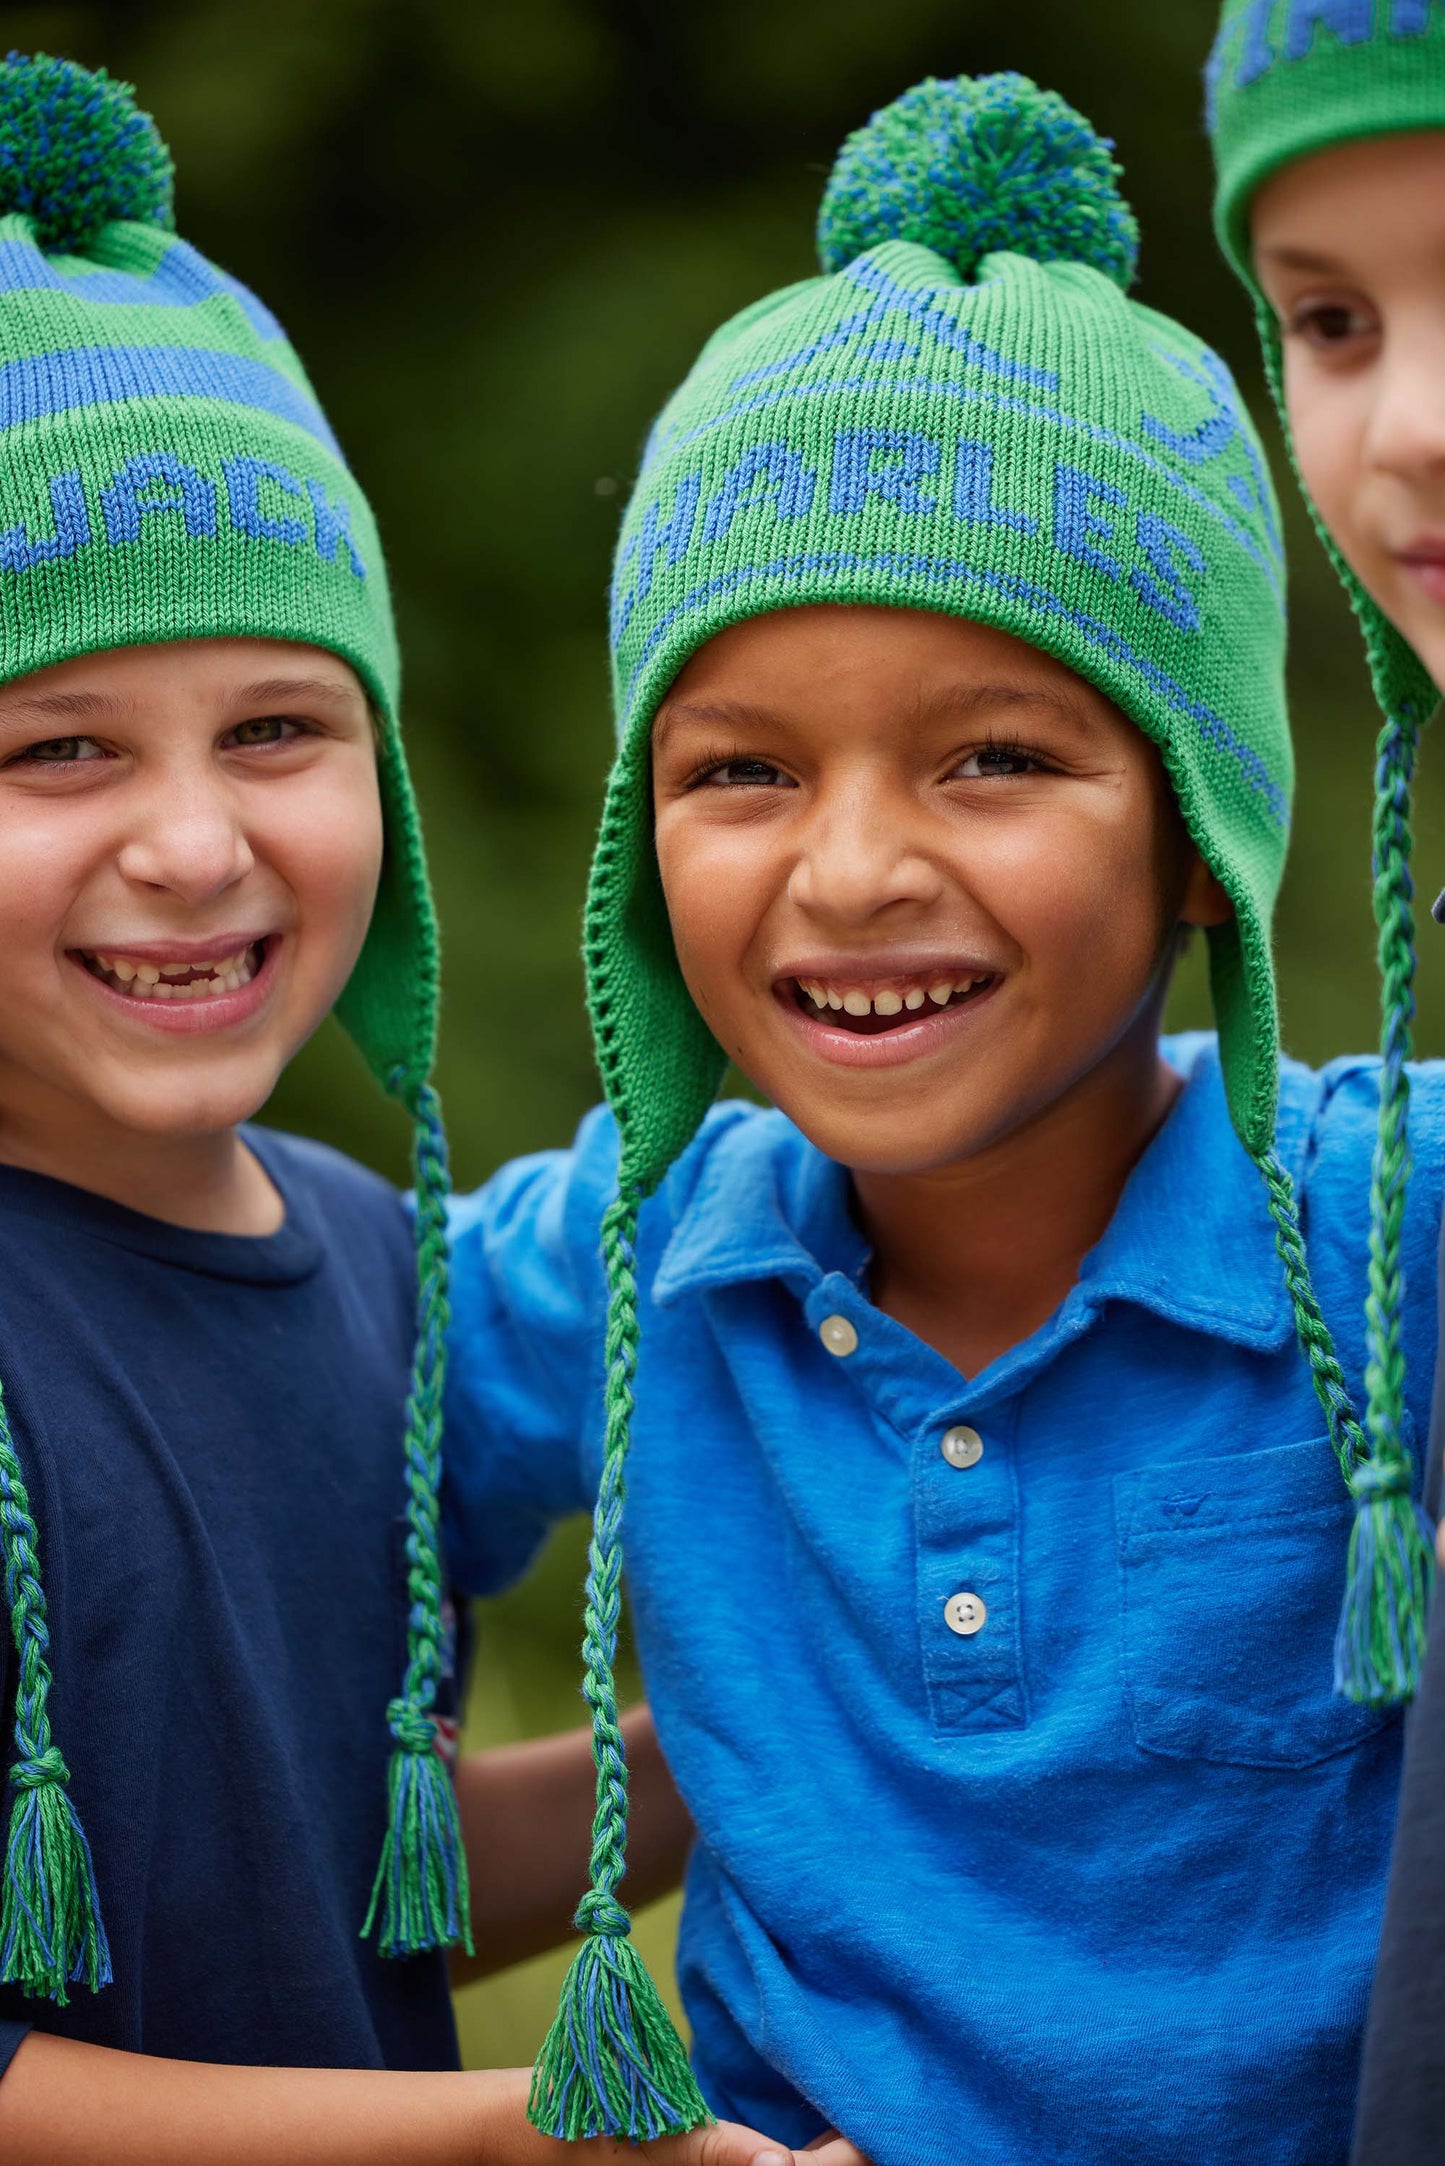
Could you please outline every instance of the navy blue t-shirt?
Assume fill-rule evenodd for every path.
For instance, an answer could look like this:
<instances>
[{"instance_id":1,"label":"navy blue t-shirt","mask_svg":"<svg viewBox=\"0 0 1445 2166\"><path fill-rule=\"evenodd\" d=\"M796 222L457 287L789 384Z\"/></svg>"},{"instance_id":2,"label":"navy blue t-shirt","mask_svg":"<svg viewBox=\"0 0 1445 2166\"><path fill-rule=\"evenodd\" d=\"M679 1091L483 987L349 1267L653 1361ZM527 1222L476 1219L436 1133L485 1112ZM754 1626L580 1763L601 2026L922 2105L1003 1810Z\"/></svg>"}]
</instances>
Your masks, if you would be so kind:
<instances>
[{"instance_id":1,"label":"navy blue t-shirt","mask_svg":"<svg viewBox=\"0 0 1445 2166\"><path fill-rule=\"evenodd\" d=\"M337 1153L268 1131L247 1134L286 1202L282 1230L257 1239L180 1229L42 1176L0 1166L0 1375L38 1529L52 1644L54 1737L71 1770L71 1793L91 1843L115 1980L96 1996L77 1986L65 2010L0 1987L0 2072L30 2027L129 2051L239 2065L453 2068L459 2059L443 1958L382 1959L358 1936L386 1826L387 1703L401 1686L406 1626L403 1418L415 1310L410 1225L398 1193ZM15 1652L6 1628L0 1648L0 1754L11 1760Z\"/></svg>"}]
</instances>

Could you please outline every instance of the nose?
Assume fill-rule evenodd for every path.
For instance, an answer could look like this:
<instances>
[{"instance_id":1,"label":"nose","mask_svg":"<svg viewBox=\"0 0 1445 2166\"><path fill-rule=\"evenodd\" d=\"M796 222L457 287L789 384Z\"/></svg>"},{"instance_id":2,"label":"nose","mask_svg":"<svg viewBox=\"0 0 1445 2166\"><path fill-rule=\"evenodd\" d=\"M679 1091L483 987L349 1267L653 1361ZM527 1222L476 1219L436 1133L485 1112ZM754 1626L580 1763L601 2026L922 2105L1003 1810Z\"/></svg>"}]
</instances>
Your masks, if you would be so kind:
<instances>
[{"instance_id":1,"label":"nose","mask_svg":"<svg viewBox=\"0 0 1445 2166\"><path fill-rule=\"evenodd\" d=\"M1440 368L1440 344L1445 325L1433 322L1403 327L1391 335L1378 373L1367 433L1367 458L1377 469L1406 481L1438 481L1445 476L1445 371Z\"/></svg>"},{"instance_id":2,"label":"nose","mask_svg":"<svg viewBox=\"0 0 1445 2166\"><path fill-rule=\"evenodd\" d=\"M788 885L789 900L821 925L839 930L867 925L883 914L905 915L940 899L944 880L919 831L921 814L905 793L858 781L816 802L803 828Z\"/></svg>"},{"instance_id":3,"label":"nose","mask_svg":"<svg viewBox=\"0 0 1445 2166\"><path fill-rule=\"evenodd\" d=\"M136 886L166 892L192 908L203 906L243 880L256 864L238 806L224 778L207 769L179 774L172 770L151 779L140 807L132 799L127 836L117 858L122 877Z\"/></svg>"}]
</instances>

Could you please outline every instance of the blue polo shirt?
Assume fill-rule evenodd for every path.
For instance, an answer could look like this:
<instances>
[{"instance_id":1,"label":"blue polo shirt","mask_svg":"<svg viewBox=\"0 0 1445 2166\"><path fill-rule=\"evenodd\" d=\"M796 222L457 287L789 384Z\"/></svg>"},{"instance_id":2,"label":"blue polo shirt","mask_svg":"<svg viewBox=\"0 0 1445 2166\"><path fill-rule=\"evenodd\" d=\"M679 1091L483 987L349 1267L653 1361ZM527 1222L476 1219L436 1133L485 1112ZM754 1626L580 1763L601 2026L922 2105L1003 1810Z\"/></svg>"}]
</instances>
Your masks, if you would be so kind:
<instances>
[{"instance_id":1,"label":"blue polo shirt","mask_svg":"<svg viewBox=\"0 0 1445 2166\"><path fill-rule=\"evenodd\" d=\"M642 1333L625 1536L636 1637L661 1740L697 1824L679 1962L702 2088L714 2107L796 2144L834 2123L883 2166L1326 2166L1345 2157L1398 1777L1400 1721L1334 1698L1330 1665L1351 1512L1299 1353L1260 1178L1230 1129L1214 1041L1191 1037L1167 1048L1188 1081L1066 1300L1039 1331L970 1379L869 1301L869 1252L850 1209L850 1180L778 1114L725 1103L644 1211L639 1255ZM615 1180L615 1132L597 1113L570 1149L517 1162L458 1208L449 1429L448 1553L464 1585L492 1590L523 1569L549 1523L591 1501L601 1464L604 1292L597 1229ZM1375 1063L1283 1070L1279 1150L1300 1184L1316 1286L1359 1390ZM1415 1070L1412 1127L1416 1164L1405 1243L1412 1419L1423 1438L1432 1385L1437 1231L1445 1166L1445 1068Z\"/></svg>"}]
</instances>

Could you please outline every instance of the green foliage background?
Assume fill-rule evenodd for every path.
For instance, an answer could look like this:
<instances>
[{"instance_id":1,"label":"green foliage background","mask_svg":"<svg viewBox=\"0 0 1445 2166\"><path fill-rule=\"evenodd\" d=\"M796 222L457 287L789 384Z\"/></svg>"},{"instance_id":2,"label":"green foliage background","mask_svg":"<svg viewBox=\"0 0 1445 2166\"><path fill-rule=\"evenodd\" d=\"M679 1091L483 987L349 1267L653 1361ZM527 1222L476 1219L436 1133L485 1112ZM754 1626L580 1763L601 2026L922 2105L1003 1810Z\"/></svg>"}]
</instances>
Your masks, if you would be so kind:
<instances>
[{"instance_id":1,"label":"green foliage background","mask_svg":"<svg viewBox=\"0 0 1445 2166\"><path fill-rule=\"evenodd\" d=\"M459 1184L476 1184L502 1157L564 1140L594 1094L578 959L578 911L609 742L603 627L610 538L650 416L718 321L767 289L809 273L815 205L835 147L870 111L922 75L1016 67L1064 93L1116 141L1145 236L1140 294L1212 340L1263 405L1250 317L1211 239L1198 79L1216 10L1205 0L610 0L125 0L124 6L5 6L6 44L66 54L134 81L176 154L181 232L264 295L288 326L375 506L389 552L407 664L405 713L445 926L447 987L441 1073ZM1375 1040L1368 818L1373 710L1347 609L1287 487L1294 570L1294 709L1301 773L1296 839L1278 927L1286 1044L1313 1061ZM567 1534L532 1583L486 1617L471 1720L474 1738L518 1735L575 1721L579 1541ZM328 1027L290 1074L272 1113L403 1177L405 1136L338 1032ZM462 1995L464 2045L474 2063L531 2058L561 1965L549 1960ZM1428 897L1445 881L1445 763L1427 757L1417 834L1420 884ZM1423 930L1421 1048L1445 1052L1445 934ZM1175 995L1179 1021L1208 1020L1198 956ZM665 1966L673 1917L665 1907L647 1922L646 1950Z\"/></svg>"}]
</instances>

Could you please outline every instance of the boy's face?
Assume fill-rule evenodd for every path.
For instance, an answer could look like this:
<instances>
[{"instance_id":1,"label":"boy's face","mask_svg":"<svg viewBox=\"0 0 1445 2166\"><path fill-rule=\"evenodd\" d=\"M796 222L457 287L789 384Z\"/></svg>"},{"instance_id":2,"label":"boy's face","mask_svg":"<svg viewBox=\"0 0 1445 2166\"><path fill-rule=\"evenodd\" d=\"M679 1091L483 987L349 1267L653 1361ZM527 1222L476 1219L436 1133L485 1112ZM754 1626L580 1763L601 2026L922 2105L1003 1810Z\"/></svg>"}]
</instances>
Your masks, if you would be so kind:
<instances>
[{"instance_id":1,"label":"boy's face","mask_svg":"<svg viewBox=\"0 0 1445 2166\"><path fill-rule=\"evenodd\" d=\"M1281 322L1286 404L1301 474L1321 516L1363 587L1415 649L1439 686L1445 687L1445 131L1434 130L1346 143L1284 168L1261 188L1250 222L1257 275Z\"/></svg>"},{"instance_id":2,"label":"boy's face","mask_svg":"<svg viewBox=\"0 0 1445 2166\"><path fill-rule=\"evenodd\" d=\"M1061 664L1003 632L940 614L891 608L815 606L768 615L726 629L690 659L661 706L652 731L656 845L682 975L711 1030L745 1074L829 1156L862 1172L911 1173L958 1162L1025 1126L1087 1078L1141 1022L1153 1028L1181 921L1220 923L1230 908L1188 843L1156 750L1101 694Z\"/></svg>"},{"instance_id":3,"label":"boy's face","mask_svg":"<svg viewBox=\"0 0 1445 2166\"><path fill-rule=\"evenodd\" d=\"M116 650L66 662L0 687L0 1119L58 1135L104 1122L151 1135L209 1134L250 1116L266 1101L284 1066L333 1005L357 958L372 912L382 859L382 824L370 708L357 678L341 659L309 646L246 639L198 641Z\"/></svg>"}]
</instances>

